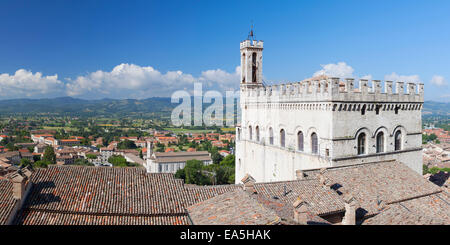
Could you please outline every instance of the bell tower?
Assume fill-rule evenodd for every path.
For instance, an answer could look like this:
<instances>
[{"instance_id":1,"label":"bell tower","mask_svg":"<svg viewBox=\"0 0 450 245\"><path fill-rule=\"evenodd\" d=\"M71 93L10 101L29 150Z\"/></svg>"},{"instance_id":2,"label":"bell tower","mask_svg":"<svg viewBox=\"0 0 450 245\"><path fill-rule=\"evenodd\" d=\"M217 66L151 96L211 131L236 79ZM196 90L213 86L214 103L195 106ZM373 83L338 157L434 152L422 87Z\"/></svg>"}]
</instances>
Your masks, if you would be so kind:
<instances>
[{"instance_id":1,"label":"bell tower","mask_svg":"<svg viewBox=\"0 0 450 245\"><path fill-rule=\"evenodd\" d=\"M248 38L240 43L241 61L241 85L253 86L257 86L262 85L262 61L263 41L259 41L254 38L253 29L252 29L249 34Z\"/></svg>"}]
</instances>

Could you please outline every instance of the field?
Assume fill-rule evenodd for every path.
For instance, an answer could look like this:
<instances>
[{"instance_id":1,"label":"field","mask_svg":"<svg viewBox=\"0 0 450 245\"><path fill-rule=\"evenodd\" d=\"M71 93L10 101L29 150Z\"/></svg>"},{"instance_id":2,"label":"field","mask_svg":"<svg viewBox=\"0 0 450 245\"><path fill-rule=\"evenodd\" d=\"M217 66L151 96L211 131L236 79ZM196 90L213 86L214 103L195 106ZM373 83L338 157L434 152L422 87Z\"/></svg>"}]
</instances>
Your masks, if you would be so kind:
<instances>
[{"instance_id":1,"label":"field","mask_svg":"<svg viewBox=\"0 0 450 245\"><path fill-rule=\"evenodd\" d=\"M220 129L224 132L235 132L236 129L234 127L232 128L222 128Z\"/></svg>"},{"instance_id":2,"label":"field","mask_svg":"<svg viewBox=\"0 0 450 245\"><path fill-rule=\"evenodd\" d=\"M75 131L76 129L77 128L67 127L58 127L44 126L43 129L48 130L57 130L64 129L66 131Z\"/></svg>"},{"instance_id":3,"label":"field","mask_svg":"<svg viewBox=\"0 0 450 245\"><path fill-rule=\"evenodd\" d=\"M213 130L204 130L206 129L200 130L187 129L179 128L164 128L164 130L171 131L175 133L209 133L215 131Z\"/></svg>"}]
</instances>

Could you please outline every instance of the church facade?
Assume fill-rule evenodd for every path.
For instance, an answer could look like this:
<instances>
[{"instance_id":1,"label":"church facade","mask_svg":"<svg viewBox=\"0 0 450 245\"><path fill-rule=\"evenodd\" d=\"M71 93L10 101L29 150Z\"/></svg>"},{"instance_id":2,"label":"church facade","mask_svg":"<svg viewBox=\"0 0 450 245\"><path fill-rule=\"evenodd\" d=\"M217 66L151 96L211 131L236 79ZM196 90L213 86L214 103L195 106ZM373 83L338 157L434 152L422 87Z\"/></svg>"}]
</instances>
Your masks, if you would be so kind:
<instances>
[{"instance_id":1,"label":"church facade","mask_svg":"<svg viewBox=\"0 0 450 245\"><path fill-rule=\"evenodd\" d=\"M421 112L423 104L424 85L420 84L388 81L382 82L378 80L364 80L344 79L324 76L316 77L299 82L267 86L262 82L262 64L263 42L255 40L246 40L240 43L241 59L241 76L240 93L241 121L236 130L236 184L248 173L258 182L267 182L293 180L297 177L295 171L360 164L395 159L405 164L418 173L422 173L422 153Z\"/></svg>"}]
</instances>

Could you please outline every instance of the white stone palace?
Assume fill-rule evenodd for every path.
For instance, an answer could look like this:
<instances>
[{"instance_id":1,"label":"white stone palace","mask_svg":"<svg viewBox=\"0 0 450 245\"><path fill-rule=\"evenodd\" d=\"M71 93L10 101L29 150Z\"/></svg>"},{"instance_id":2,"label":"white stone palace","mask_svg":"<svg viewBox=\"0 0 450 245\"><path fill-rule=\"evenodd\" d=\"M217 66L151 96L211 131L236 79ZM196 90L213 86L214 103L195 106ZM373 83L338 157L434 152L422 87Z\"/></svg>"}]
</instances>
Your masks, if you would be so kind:
<instances>
[{"instance_id":1,"label":"white stone palace","mask_svg":"<svg viewBox=\"0 0 450 245\"><path fill-rule=\"evenodd\" d=\"M421 132L421 110L423 105L424 85L411 83L397 82L387 81L372 80L370 87L368 80L360 79L357 89L355 79L344 79L324 76L316 77L299 82L268 86L262 82L262 63L263 41L246 40L240 43L241 63L240 107L242 112L240 124L237 128L236 155L236 184L248 173L258 182L266 182L292 180L296 179L296 171L350 165L395 159L405 164L418 173L422 173Z\"/></svg>"}]
</instances>

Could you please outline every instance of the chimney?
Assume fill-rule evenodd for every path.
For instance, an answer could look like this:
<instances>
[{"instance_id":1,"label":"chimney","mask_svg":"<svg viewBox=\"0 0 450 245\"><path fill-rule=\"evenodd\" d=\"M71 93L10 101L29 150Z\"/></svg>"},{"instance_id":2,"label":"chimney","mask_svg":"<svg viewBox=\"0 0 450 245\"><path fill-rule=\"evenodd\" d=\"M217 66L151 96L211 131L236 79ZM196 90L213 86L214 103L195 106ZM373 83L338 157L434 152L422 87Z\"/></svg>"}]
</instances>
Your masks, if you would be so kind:
<instances>
[{"instance_id":1,"label":"chimney","mask_svg":"<svg viewBox=\"0 0 450 245\"><path fill-rule=\"evenodd\" d=\"M296 179L299 180L304 180L305 178L304 172L301 170L296 170Z\"/></svg>"},{"instance_id":2,"label":"chimney","mask_svg":"<svg viewBox=\"0 0 450 245\"><path fill-rule=\"evenodd\" d=\"M21 169L22 174L24 175L29 179L30 179L33 171L32 170L29 165L28 167L27 165L27 167Z\"/></svg>"},{"instance_id":3,"label":"chimney","mask_svg":"<svg viewBox=\"0 0 450 245\"><path fill-rule=\"evenodd\" d=\"M296 201L293 203L294 211L294 221L298 223L299 224L306 225L308 220L308 213L307 203L299 197L298 197Z\"/></svg>"},{"instance_id":4,"label":"chimney","mask_svg":"<svg viewBox=\"0 0 450 245\"><path fill-rule=\"evenodd\" d=\"M348 193L344 195L345 210L345 214L343 219L342 222L343 225L355 225L356 223L356 199L350 194Z\"/></svg>"},{"instance_id":5,"label":"chimney","mask_svg":"<svg viewBox=\"0 0 450 245\"><path fill-rule=\"evenodd\" d=\"M328 189L331 188L331 184L329 179L325 176L325 174L327 170L325 168L321 168L323 169L320 169L319 176L319 181L322 186L324 189Z\"/></svg>"},{"instance_id":6,"label":"chimney","mask_svg":"<svg viewBox=\"0 0 450 245\"><path fill-rule=\"evenodd\" d=\"M13 184L13 198L17 200L21 200L24 194L25 190L25 185L27 178L26 176L21 174L20 171L20 170L10 175L10 178Z\"/></svg>"},{"instance_id":7,"label":"chimney","mask_svg":"<svg viewBox=\"0 0 450 245\"><path fill-rule=\"evenodd\" d=\"M251 175L247 174L246 174L244 178L240 181L242 181L244 185L244 191L245 191L252 194L257 192L256 191L254 188L254 185L256 181L255 180Z\"/></svg>"}]
</instances>

